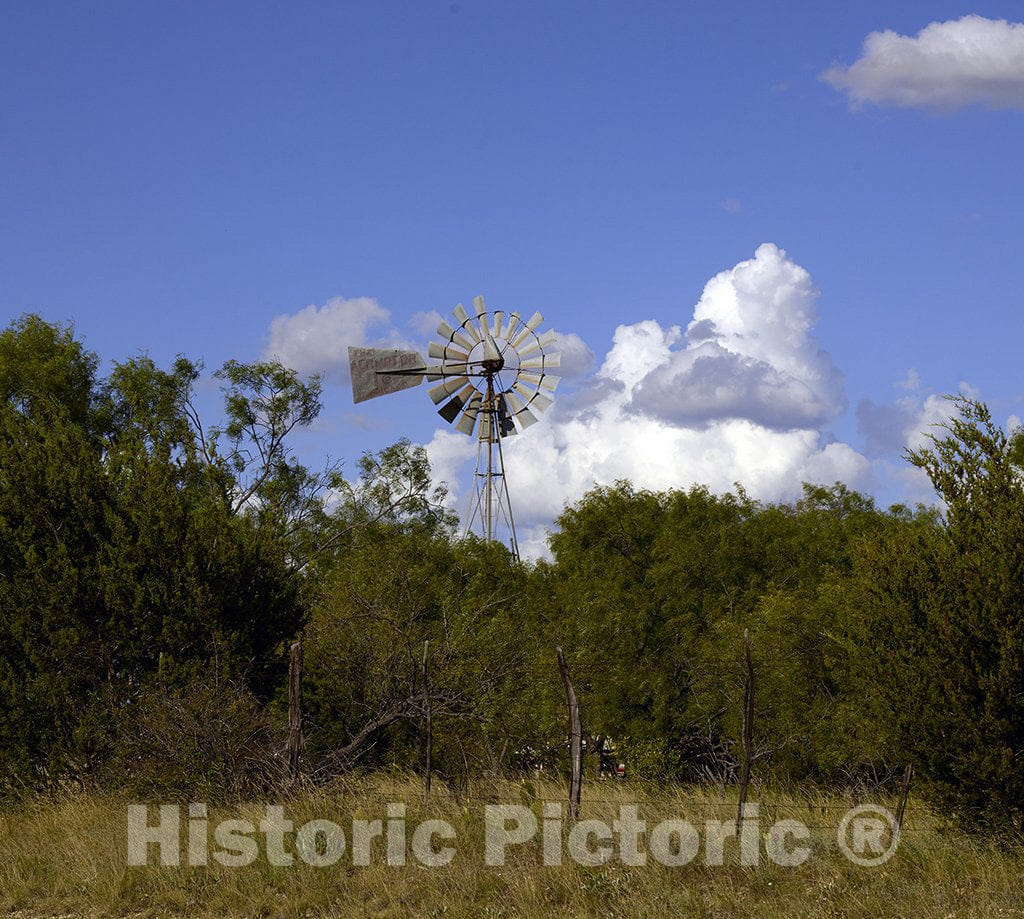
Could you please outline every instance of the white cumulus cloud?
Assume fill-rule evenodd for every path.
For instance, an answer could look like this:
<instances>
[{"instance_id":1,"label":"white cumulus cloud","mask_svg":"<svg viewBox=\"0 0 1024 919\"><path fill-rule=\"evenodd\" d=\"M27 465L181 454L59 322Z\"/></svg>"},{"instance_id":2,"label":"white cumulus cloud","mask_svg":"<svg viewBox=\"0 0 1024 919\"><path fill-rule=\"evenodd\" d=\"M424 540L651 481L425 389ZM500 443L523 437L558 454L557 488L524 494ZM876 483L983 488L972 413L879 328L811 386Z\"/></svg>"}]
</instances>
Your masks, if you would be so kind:
<instances>
[{"instance_id":1,"label":"white cumulus cloud","mask_svg":"<svg viewBox=\"0 0 1024 919\"><path fill-rule=\"evenodd\" d=\"M901 456L908 450L916 451L931 446L931 436L943 437L945 425L956 415L956 404L943 393L914 393L889 402L877 403L870 399L863 399L857 406L858 429L865 442L865 452L872 457ZM980 392L967 382L962 381L957 389L960 394L980 399Z\"/></svg>"},{"instance_id":2,"label":"white cumulus cloud","mask_svg":"<svg viewBox=\"0 0 1024 919\"><path fill-rule=\"evenodd\" d=\"M872 458L872 472L875 485L895 494L898 499L909 504L921 503L932 504L941 503L925 471L905 462L907 452L930 448L933 444L932 438L945 437L947 424L957 415L956 404L947 395L934 392L919 392L920 383L916 373L911 372L914 392L890 402L877 403L869 399L862 400L857 407L858 430L864 439L866 454ZM959 393L976 399L980 399L980 392L970 384L962 381L957 389ZM905 380L896 383L897 388L908 389Z\"/></svg>"},{"instance_id":3,"label":"white cumulus cloud","mask_svg":"<svg viewBox=\"0 0 1024 919\"><path fill-rule=\"evenodd\" d=\"M412 328L418 333L429 338L435 336L438 325L442 322L443 317L437 310L419 311L413 314L410 318L408 324Z\"/></svg>"},{"instance_id":4,"label":"white cumulus cloud","mask_svg":"<svg viewBox=\"0 0 1024 919\"><path fill-rule=\"evenodd\" d=\"M561 352L561 362L558 374L567 378L576 378L584 376L592 370L595 362L595 355L585 341L577 333L556 332L557 340L553 350Z\"/></svg>"},{"instance_id":5,"label":"white cumulus cloud","mask_svg":"<svg viewBox=\"0 0 1024 919\"><path fill-rule=\"evenodd\" d=\"M865 40L860 58L849 66L834 66L822 74L822 79L846 93L854 105L868 103L951 111L972 104L979 104L992 108L1024 109L1024 24L968 15L958 20L930 23L915 36L902 35L890 30L869 33Z\"/></svg>"},{"instance_id":6,"label":"white cumulus cloud","mask_svg":"<svg viewBox=\"0 0 1024 919\"><path fill-rule=\"evenodd\" d=\"M366 297L351 298L335 297L322 306L310 305L294 313L277 316L272 320L264 355L302 373L321 373L338 382L346 382L348 373L347 346L360 346L412 348L390 324L391 314L374 299Z\"/></svg>"},{"instance_id":7,"label":"white cumulus cloud","mask_svg":"<svg viewBox=\"0 0 1024 919\"><path fill-rule=\"evenodd\" d=\"M746 419L764 427L780 430L819 427L846 409L841 374L810 333L815 322L817 293L807 271L787 258L785 252L770 243L758 247L755 257L717 275L707 284L687 329L685 346L668 352L654 364L646 361L639 366L648 371L634 391L631 408L683 425L698 426L726 419Z\"/></svg>"},{"instance_id":8,"label":"white cumulus cloud","mask_svg":"<svg viewBox=\"0 0 1024 919\"><path fill-rule=\"evenodd\" d=\"M686 331L647 318L619 326L598 372L578 391L556 402L541 424L504 442L508 481L525 554L541 553L544 530L565 506L594 486L626 478L639 487L658 489L704 484L716 491L727 491L738 481L757 499L787 499L799 494L803 480L826 484L840 479L856 487L868 481L869 461L847 444L832 441L823 426L845 406L841 376L812 337L817 294L807 272L774 245L760 246L754 257L711 279L690 318ZM475 441L444 429L426 446L436 475L453 485L466 480L465 467L475 454ZM709 367L699 361L707 354L715 358Z\"/></svg>"}]
</instances>

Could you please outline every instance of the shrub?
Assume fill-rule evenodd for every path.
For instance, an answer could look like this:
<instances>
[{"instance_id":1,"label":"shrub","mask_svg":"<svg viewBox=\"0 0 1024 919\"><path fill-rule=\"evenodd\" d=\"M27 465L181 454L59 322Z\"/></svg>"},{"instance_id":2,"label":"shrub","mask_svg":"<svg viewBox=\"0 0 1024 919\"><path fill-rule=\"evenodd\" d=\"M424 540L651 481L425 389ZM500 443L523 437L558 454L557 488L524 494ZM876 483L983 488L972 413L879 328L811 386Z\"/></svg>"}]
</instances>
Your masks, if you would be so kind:
<instances>
[{"instance_id":1,"label":"shrub","mask_svg":"<svg viewBox=\"0 0 1024 919\"><path fill-rule=\"evenodd\" d=\"M283 787L287 778L283 731L274 727L263 713L256 699L248 692L231 684L217 687L194 686L186 690L152 688L144 692L118 722L113 754L103 770L107 783L150 799L168 800L183 799L206 801L242 799Z\"/></svg>"}]
</instances>

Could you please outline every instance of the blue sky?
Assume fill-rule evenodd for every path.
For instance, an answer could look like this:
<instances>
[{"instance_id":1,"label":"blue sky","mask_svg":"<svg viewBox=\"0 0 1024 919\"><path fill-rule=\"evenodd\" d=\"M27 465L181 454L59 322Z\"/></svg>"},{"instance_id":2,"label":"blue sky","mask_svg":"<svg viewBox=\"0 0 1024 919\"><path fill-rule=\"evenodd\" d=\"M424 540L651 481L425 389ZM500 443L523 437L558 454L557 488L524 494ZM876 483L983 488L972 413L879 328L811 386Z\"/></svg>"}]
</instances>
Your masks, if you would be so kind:
<instances>
[{"instance_id":1,"label":"blue sky","mask_svg":"<svg viewBox=\"0 0 1024 919\"><path fill-rule=\"evenodd\" d=\"M390 314L376 335L427 341L409 320L484 293L492 306L544 312L550 326L582 336L601 368L618 327L654 320L662 330L689 324L706 283L771 242L808 273L819 296L812 336L841 374L846 408L814 421L820 445L842 441L872 464L851 477L888 501L913 492L876 445L887 438L857 422L860 402L902 407L873 415L904 426L915 405L967 382L990 402L999 421L1024 413L1024 382L1020 379L1023 91L992 78L1009 96L926 97L958 76L923 74L925 101L911 104L892 87L908 74L860 72L844 85L819 78L829 67L857 62L868 33L887 30L912 38L927 26L974 14L992 20L1024 20L1019 4L778 2L668 3L460 3L3 3L0 46L0 321L29 310L67 322L105 359L145 351L162 363L181 351L216 367L227 358L254 359L267 350L272 320L339 298L371 298ZM324 422L303 444L308 455L354 456L406 434L426 444L440 424L423 392L410 391L354 410L343 384L326 391ZM586 394L596 378L582 376L568 388ZM916 390L896 386L912 369L920 381ZM537 443L555 435L536 426L527 435ZM342 364L324 369L343 379Z\"/></svg>"}]
</instances>

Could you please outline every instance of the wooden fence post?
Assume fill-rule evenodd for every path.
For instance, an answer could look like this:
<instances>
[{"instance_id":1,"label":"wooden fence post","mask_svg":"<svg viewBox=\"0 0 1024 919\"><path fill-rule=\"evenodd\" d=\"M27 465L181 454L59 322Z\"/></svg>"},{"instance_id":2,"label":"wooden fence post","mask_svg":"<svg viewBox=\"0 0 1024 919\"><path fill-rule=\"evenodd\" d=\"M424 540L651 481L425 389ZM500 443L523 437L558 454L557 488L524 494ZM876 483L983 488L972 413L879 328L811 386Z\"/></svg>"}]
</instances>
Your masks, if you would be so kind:
<instances>
[{"instance_id":1,"label":"wooden fence post","mask_svg":"<svg viewBox=\"0 0 1024 919\"><path fill-rule=\"evenodd\" d=\"M752 734L754 711L754 674L750 651L750 640L749 629L744 630L745 653L745 669L742 736L743 755L739 780L740 792L736 826L736 832L739 836L743 821L751 770L752 748Z\"/></svg>"},{"instance_id":2,"label":"wooden fence post","mask_svg":"<svg viewBox=\"0 0 1024 919\"><path fill-rule=\"evenodd\" d=\"M303 650L301 640L291 644L289 664L288 699L288 731L287 750L289 775L293 781L299 776L299 759L302 743L301 685L303 660Z\"/></svg>"},{"instance_id":3,"label":"wooden fence post","mask_svg":"<svg viewBox=\"0 0 1024 919\"><path fill-rule=\"evenodd\" d=\"M912 764L908 764L905 769L903 779L901 785L901 791L896 816L897 830L902 831L906 806L908 798L910 786L912 781L914 769Z\"/></svg>"},{"instance_id":4,"label":"wooden fence post","mask_svg":"<svg viewBox=\"0 0 1024 919\"><path fill-rule=\"evenodd\" d=\"M428 804L431 790L432 768L432 704L429 690L428 671L429 640L425 640L423 648L422 669L423 691L423 702L425 714L424 775L424 807Z\"/></svg>"},{"instance_id":5,"label":"wooden fence post","mask_svg":"<svg viewBox=\"0 0 1024 919\"><path fill-rule=\"evenodd\" d=\"M569 793L569 819L578 820L581 797L583 757L582 744L582 730L578 702L572 685L562 649L559 645L556 649L559 667L566 695L570 725L570 761L571 769Z\"/></svg>"}]
</instances>

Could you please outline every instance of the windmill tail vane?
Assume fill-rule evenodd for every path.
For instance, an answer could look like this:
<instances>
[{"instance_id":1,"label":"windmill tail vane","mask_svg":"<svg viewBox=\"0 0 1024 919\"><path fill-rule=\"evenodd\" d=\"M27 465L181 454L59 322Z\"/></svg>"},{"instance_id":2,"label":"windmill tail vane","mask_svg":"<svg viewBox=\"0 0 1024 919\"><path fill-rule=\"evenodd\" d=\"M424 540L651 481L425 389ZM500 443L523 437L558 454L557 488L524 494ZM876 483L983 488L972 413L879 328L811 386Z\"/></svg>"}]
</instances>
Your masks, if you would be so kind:
<instances>
[{"instance_id":1,"label":"windmill tail vane","mask_svg":"<svg viewBox=\"0 0 1024 919\"><path fill-rule=\"evenodd\" d=\"M428 363L418 351L348 347L354 403L419 386L424 380L434 384L427 391L443 419L467 436L478 435L478 454L473 493L466 524L467 533L479 527L479 532L492 541L501 527L507 529L511 551L518 558L514 521L506 482L502 440L530 427L552 403L560 377L548 372L560 366L560 354L552 350L557 338L554 331L538 332L544 317L537 311L525 321L518 312L487 311L482 296L473 299L473 315L460 304L453 310L454 323L442 320L437 328L438 339L428 345L428 357L440 363Z\"/></svg>"}]
</instances>

